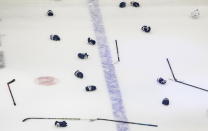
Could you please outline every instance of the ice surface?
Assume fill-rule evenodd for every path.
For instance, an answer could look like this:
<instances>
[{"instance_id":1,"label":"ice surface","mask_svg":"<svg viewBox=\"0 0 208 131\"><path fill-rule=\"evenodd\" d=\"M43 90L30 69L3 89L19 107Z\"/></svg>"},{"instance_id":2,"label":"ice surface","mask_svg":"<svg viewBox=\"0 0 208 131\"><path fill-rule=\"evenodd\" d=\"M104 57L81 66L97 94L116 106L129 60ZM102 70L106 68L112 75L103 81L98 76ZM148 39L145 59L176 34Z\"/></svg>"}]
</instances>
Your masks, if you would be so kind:
<instances>
[{"instance_id":1,"label":"ice surface","mask_svg":"<svg viewBox=\"0 0 208 131\"><path fill-rule=\"evenodd\" d=\"M4 60L4 56L3 51L0 51L0 68L4 68L5 64Z\"/></svg>"},{"instance_id":2,"label":"ice surface","mask_svg":"<svg viewBox=\"0 0 208 131\"><path fill-rule=\"evenodd\" d=\"M6 0L0 0L0 34L6 34L1 40L2 44L0 48L4 53L6 67L0 70L0 113L1 131L35 131L40 130L49 131L62 130L81 131L85 130L90 131L117 131L116 123L96 121L95 122L81 121L67 121L70 127L59 129L55 128L53 120L31 120L25 123L21 122L25 117L54 117L109 118L114 118L110 98L105 80L104 73L99 52L98 43L94 46L87 45L87 37L96 38L88 7L88 0L63 0L59 1L47 0L43 1L39 0L31 0L27 1L23 0L17 2ZM118 81L127 118L130 121L158 124L159 128L146 127L134 125L129 125L131 131L141 130L150 131L208 131L208 118L207 114L208 106L208 93L189 87L175 83L168 79L172 79L171 73L166 62L166 58L169 58L176 76L180 80L208 89L208 58L207 45L208 21L208 2L205 0L161 0L155 1L151 0L141 1L141 8L136 8L128 7L121 9L117 7L120 1L104 0L99 1L106 35L112 56L113 62L117 62L117 57L115 44L115 40L118 40L119 51L121 62L114 65ZM51 86L41 86L36 83L35 79L41 76L52 76L58 79L58 84ZM10 86L17 104L16 108L13 106L6 83L13 79L17 80ZM201 14L199 19L190 19L190 12L196 8L200 10ZM89 59L83 61L77 58L77 52L87 52L89 55ZM59 34L62 38L60 42L54 42L49 39L50 34ZM85 91L85 85L96 85L97 91L89 93ZM84 79L77 79L74 75L75 70L81 70L85 75ZM158 77L162 77L168 80L166 85L159 85L156 81ZM148 34L141 31L142 25L150 25L152 29ZM170 105L166 107L161 104L162 99L167 97L170 101ZM47 17L46 13L49 9L53 10L55 14L53 17Z\"/></svg>"}]
</instances>

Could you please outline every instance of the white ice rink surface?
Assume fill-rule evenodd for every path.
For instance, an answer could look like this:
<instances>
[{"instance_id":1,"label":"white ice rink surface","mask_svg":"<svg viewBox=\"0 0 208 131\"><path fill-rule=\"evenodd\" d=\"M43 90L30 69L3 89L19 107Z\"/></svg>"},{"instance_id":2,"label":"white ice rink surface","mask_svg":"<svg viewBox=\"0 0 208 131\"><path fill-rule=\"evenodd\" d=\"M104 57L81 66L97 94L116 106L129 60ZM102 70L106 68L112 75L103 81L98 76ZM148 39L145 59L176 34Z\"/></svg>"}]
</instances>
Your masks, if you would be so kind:
<instances>
[{"instance_id":1,"label":"white ice rink surface","mask_svg":"<svg viewBox=\"0 0 208 131\"><path fill-rule=\"evenodd\" d=\"M50 0L21 0L17 1L11 0L0 0L0 41L1 39L0 51L4 51L5 63L5 68L0 69L0 131L55 131L59 130L82 131L121 131L116 128L116 123L100 121L91 122L85 121L67 121L69 126L61 129L54 126L55 120L31 120L23 123L22 120L27 117L59 117L104 118L114 119L111 102L105 79L98 46L99 42L94 46L87 45L87 37L95 38L92 21L89 10L88 0L60 0L54 1ZM118 40L119 51L121 62L114 64L125 111L128 121L156 124L160 127L148 127L136 125L129 125L128 131L208 131L208 92L200 90L174 82L169 68L165 58L169 58L176 77L180 80L208 90L208 0L147 0L141 1L141 8L134 8L128 5L125 9L118 8L119 0L99 0L99 7L101 11L103 23L108 41L113 61L117 62L117 57L115 44L115 40ZM51 86L44 86L36 84L35 79L41 76L52 76L58 79L58 84ZM13 79L17 79L11 86L17 106L13 105L6 83ZM88 52L90 58L86 60L81 60L77 58L77 52ZM189 13L195 9L199 9L201 14L199 19L192 19ZM84 87L91 84L96 85L98 89L94 92L86 92ZM51 41L48 36L52 34L59 34L61 38L60 42ZM144 25L150 25L153 30L149 33L144 33L139 29ZM82 80L75 78L74 73L77 69L83 72L85 76ZM166 85L159 85L156 80L159 77L163 77L168 80ZM163 98L170 98L170 106L165 106L161 104ZM53 10L56 15L52 17L47 17L46 13L49 9Z\"/></svg>"}]
</instances>

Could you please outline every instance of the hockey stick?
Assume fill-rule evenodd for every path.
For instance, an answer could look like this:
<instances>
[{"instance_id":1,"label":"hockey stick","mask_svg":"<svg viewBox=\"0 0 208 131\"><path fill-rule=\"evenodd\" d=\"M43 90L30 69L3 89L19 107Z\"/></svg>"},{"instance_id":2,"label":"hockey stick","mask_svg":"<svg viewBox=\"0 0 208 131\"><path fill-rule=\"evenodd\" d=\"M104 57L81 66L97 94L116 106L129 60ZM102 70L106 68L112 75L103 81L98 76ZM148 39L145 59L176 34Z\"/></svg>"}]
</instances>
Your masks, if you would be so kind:
<instances>
[{"instance_id":1,"label":"hockey stick","mask_svg":"<svg viewBox=\"0 0 208 131\"><path fill-rule=\"evenodd\" d=\"M175 82L178 83L188 86L201 90L208 92L208 90L206 89L201 88L197 86L192 85L178 80L175 78L172 68L168 59L169 58L166 59L170 69Z\"/></svg>"},{"instance_id":2,"label":"hockey stick","mask_svg":"<svg viewBox=\"0 0 208 131\"><path fill-rule=\"evenodd\" d=\"M117 57L119 63L120 61L120 59L118 47L117 40L115 40L116 45Z\"/></svg>"},{"instance_id":3,"label":"hockey stick","mask_svg":"<svg viewBox=\"0 0 208 131\"><path fill-rule=\"evenodd\" d=\"M92 122L93 121L101 120L104 121L109 121L121 123L132 124L141 125L145 126L158 127L158 125L148 124L140 123L132 122L124 121L116 120L106 119L100 118L92 119L88 119L74 118L47 118L33 117L29 117L31 118L26 118L22 120L22 122L26 122L26 121L35 119L38 120L36 119L43 120L87 120Z\"/></svg>"},{"instance_id":4,"label":"hockey stick","mask_svg":"<svg viewBox=\"0 0 208 131\"><path fill-rule=\"evenodd\" d=\"M173 77L174 81L178 81L177 80L174 74L170 63L168 59L168 57L166 60L170 69L171 73Z\"/></svg>"},{"instance_id":5,"label":"hockey stick","mask_svg":"<svg viewBox=\"0 0 208 131\"><path fill-rule=\"evenodd\" d=\"M16 103L13 96L12 92L10 88L10 84L16 81L15 80L15 79L12 80L7 83L7 84L9 91L13 101L14 106L16 106Z\"/></svg>"}]
</instances>

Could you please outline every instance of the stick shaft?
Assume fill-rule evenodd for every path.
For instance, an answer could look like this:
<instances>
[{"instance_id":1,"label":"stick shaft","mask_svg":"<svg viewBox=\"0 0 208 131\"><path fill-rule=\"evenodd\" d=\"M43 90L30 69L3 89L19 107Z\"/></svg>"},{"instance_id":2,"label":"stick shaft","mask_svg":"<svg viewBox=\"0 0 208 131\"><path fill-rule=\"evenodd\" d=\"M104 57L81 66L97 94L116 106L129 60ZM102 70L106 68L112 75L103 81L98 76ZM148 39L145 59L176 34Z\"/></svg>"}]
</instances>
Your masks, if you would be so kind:
<instances>
[{"instance_id":1,"label":"stick shaft","mask_svg":"<svg viewBox=\"0 0 208 131\"><path fill-rule=\"evenodd\" d=\"M141 125L146 126L158 127L158 125L149 124L139 123L126 121L114 120L109 119L97 118L97 120L109 121L122 123L131 124Z\"/></svg>"},{"instance_id":2,"label":"stick shaft","mask_svg":"<svg viewBox=\"0 0 208 131\"><path fill-rule=\"evenodd\" d=\"M117 57L119 62L120 62L120 59L118 47L117 40L115 40L117 53Z\"/></svg>"},{"instance_id":3,"label":"stick shaft","mask_svg":"<svg viewBox=\"0 0 208 131\"><path fill-rule=\"evenodd\" d=\"M200 87L189 84L185 83L181 81L176 80L175 82L183 84L194 88L208 92L208 90L201 88Z\"/></svg>"},{"instance_id":4,"label":"stick shaft","mask_svg":"<svg viewBox=\"0 0 208 131\"><path fill-rule=\"evenodd\" d=\"M82 120L79 118L48 118L36 117L32 117L30 118L26 118L21 121L24 122L28 120L36 119L37 121L37 119L42 120Z\"/></svg>"},{"instance_id":5,"label":"stick shaft","mask_svg":"<svg viewBox=\"0 0 208 131\"><path fill-rule=\"evenodd\" d=\"M7 84L11 97L13 101L14 106L16 106L16 102L15 101L11 90L9 84Z\"/></svg>"}]
</instances>

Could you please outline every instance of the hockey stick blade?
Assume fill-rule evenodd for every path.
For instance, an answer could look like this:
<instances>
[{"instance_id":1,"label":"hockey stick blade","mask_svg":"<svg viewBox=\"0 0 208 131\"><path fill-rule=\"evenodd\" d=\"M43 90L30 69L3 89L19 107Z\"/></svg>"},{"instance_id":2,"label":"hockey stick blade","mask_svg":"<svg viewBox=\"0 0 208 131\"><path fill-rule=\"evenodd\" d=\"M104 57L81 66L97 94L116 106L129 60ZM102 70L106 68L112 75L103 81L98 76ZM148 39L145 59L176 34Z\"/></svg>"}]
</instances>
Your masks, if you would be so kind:
<instances>
[{"instance_id":1,"label":"hockey stick blade","mask_svg":"<svg viewBox=\"0 0 208 131\"><path fill-rule=\"evenodd\" d=\"M171 73L173 77L174 81L178 81L177 80L174 74L170 63L168 57L166 60L170 69Z\"/></svg>"},{"instance_id":2,"label":"hockey stick blade","mask_svg":"<svg viewBox=\"0 0 208 131\"><path fill-rule=\"evenodd\" d=\"M32 118L26 118L21 121L24 122Z\"/></svg>"},{"instance_id":3,"label":"hockey stick blade","mask_svg":"<svg viewBox=\"0 0 208 131\"><path fill-rule=\"evenodd\" d=\"M7 83L8 85L16 81L15 80L14 78L13 80L12 80Z\"/></svg>"}]
</instances>

